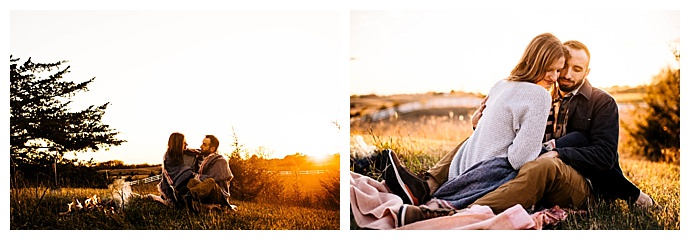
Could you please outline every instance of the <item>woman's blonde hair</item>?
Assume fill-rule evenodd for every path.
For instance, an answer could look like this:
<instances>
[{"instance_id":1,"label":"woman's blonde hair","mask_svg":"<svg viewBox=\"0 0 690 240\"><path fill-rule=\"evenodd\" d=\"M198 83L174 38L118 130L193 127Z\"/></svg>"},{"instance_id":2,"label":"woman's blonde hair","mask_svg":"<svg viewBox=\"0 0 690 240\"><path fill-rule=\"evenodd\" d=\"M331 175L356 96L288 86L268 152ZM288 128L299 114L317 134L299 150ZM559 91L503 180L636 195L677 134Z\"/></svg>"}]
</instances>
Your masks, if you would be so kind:
<instances>
[{"instance_id":1,"label":"woman's blonde hair","mask_svg":"<svg viewBox=\"0 0 690 240\"><path fill-rule=\"evenodd\" d=\"M174 165L181 164L183 161L183 152L185 149L185 136L179 132L175 132L170 135L168 142L168 145L166 154L169 155L171 160Z\"/></svg>"},{"instance_id":2,"label":"woman's blonde hair","mask_svg":"<svg viewBox=\"0 0 690 240\"><path fill-rule=\"evenodd\" d=\"M535 83L544 77L550 65L562 57L566 57L567 51L561 41L551 33L544 33L534 37L525 50L518 64L515 66L507 80L516 81L522 81Z\"/></svg>"}]
</instances>

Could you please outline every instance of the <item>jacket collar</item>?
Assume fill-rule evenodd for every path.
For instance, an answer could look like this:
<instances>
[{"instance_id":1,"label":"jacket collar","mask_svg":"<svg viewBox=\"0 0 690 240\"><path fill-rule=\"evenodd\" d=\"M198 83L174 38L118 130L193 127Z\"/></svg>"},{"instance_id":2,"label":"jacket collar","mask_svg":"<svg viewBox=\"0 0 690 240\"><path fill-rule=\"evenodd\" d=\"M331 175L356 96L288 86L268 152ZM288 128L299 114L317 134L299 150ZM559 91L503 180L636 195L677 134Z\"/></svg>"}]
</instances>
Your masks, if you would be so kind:
<instances>
[{"instance_id":1,"label":"jacket collar","mask_svg":"<svg viewBox=\"0 0 690 240\"><path fill-rule=\"evenodd\" d=\"M579 89L573 91L577 93L574 95L582 95L585 99L589 100L591 96L593 89L593 88L589 82L588 79L584 79L582 84Z\"/></svg>"}]
</instances>

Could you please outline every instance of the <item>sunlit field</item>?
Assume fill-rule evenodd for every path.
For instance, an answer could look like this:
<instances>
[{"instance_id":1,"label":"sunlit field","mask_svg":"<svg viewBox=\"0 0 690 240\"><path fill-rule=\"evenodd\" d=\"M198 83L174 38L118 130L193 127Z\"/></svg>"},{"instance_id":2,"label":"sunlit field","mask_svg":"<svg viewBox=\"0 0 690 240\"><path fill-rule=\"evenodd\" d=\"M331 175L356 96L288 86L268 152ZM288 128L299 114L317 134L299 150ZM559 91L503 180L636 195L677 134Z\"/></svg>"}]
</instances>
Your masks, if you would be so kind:
<instances>
[{"instance_id":1,"label":"sunlit field","mask_svg":"<svg viewBox=\"0 0 690 240\"><path fill-rule=\"evenodd\" d=\"M351 123L351 147L355 145L353 140L360 136L369 144L374 146L378 149L390 148L396 152L405 166L416 173L422 172L435 164L438 160L471 134L473 130L469 121L475 108L438 109L401 114L381 121L358 121L355 117ZM584 229L680 229L680 165L646 161L643 157L626 154L625 146L618 146L621 153L620 164L626 176L642 190L647 193L659 204L659 208L649 209L639 209L620 200L612 202L595 202L587 209L587 213L569 215L566 220L558 225L553 229L579 230ZM620 117L622 122L631 120L631 112L627 111L621 111ZM626 132L621 128L621 143L628 137ZM351 229L359 229L351 218ZM632 101L629 96L625 95L627 101Z\"/></svg>"},{"instance_id":2,"label":"sunlit field","mask_svg":"<svg viewBox=\"0 0 690 240\"><path fill-rule=\"evenodd\" d=\"M318 230L326 229L331 230L340 228L339 208L324 204L327 193L322 183L339 183L338 169L316 174L286 174L278 177L285 188L282 192L267 196L260 196L251 201L242 201L231 198L231 204L238 206L235 212L227 207L195 213L182 209L171 208L147 198L134 196L124 208L118 208L109 189L81 188L68 188L52 189L44 187L34 187L14 188L10 189L10 229L28 229L32 230L49 229L96 229L100 230L123 229L174 230L176 229L199 230L213 229L218 230L260 230L283 229ZM77 199L86 207L86 199L96 195L104 208L73 211L68 213L68 204ZM143 195L150 193L157 194L156 182L152 183L133 185L132 192Z\"/></svg>"},{"instance_id":3,"label":"sunlit field","mask_svg":"<svg viewBox=\"0 0 690 240\"><path fill-rule=\"evenodd\" d=\"M246 229L258 230L279 229L339 229L339 218L338 211L295 206L284 206L273 204L237 201L232 203L238 206L237 211L231 211L226 208L221 211L215 211L195 214L185 211L166 207L149 199L139 198L133 198L128 206L121 212L88 211L78 212L66 215L59 215L67 210L67 203L71 202L72 197L83 199L89 197L95 193L102 197L109 196L107 190L99 189L63 189L58 192L49 192L41 197L43 189L22 189L12 191L10 229L87 229L98 230L121 229L175 230L180 229L194 230L217 229L235 230Z\"/></svg>"}]
</instances>

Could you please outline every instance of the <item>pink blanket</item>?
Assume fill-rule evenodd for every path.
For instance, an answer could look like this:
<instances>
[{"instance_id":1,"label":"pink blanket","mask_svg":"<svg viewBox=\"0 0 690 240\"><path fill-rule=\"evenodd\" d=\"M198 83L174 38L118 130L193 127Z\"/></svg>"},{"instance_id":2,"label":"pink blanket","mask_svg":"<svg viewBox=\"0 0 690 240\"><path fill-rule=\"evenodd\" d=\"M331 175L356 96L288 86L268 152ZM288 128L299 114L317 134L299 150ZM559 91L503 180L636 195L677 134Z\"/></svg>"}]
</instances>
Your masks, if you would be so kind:
<instances>
[{"instance_id":1,"label":"pink blanket","mask_svg":"<svg viewBox=\"0 0 690 240\"><path fill-rule=\"evenodd\" d=\"M547 225L552 225L566 218L566 212L557 207L530 215L518 204L497 215L487 206L474 205L452 216L434 218L409 224L399 228L395 227L398 220L396 214L402 204L402 199L390 192L384 184L366 176L351 172L350 187L350 197L352 213L356 223L360 227L374 229L398 229L403 230L414 229L421 230L444 229L501 229L505 230L516 229L541 229Z\"/></svg>"}]
</instances>

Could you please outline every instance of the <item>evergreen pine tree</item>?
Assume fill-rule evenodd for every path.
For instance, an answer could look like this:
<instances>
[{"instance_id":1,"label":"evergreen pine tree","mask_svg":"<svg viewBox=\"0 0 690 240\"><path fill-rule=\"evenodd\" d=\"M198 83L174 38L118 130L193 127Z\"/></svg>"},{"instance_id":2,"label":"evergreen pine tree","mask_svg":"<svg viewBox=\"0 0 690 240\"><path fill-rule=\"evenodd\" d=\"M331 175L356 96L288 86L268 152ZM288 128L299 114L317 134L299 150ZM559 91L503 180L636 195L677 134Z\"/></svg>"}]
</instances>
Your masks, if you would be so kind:
<instances>
[{"instance_id":1,"label":"evergreen pine tree","mask_svg":"<svg viewBox=\"0 0 690 240\"><path fill-rule=\"evenodd\" d=\"M126 141L116 138L117 132L101 121L107 107L109 103L96 106L92 105L80 111L73 111L68 107L70 103L69 99L81 91L88 91L87 87L96 78L80 83L64 80L64 75L70 72L70 66L62 67L68 61L60 61L53 63L33 63L30 58L21 64L19 58L10 57L10 156L11 166L15 167L31 165L40 168L60 162L64 153L93 150L94 151L112 146L117 146Z\"/></svg>"}]
</instances>

